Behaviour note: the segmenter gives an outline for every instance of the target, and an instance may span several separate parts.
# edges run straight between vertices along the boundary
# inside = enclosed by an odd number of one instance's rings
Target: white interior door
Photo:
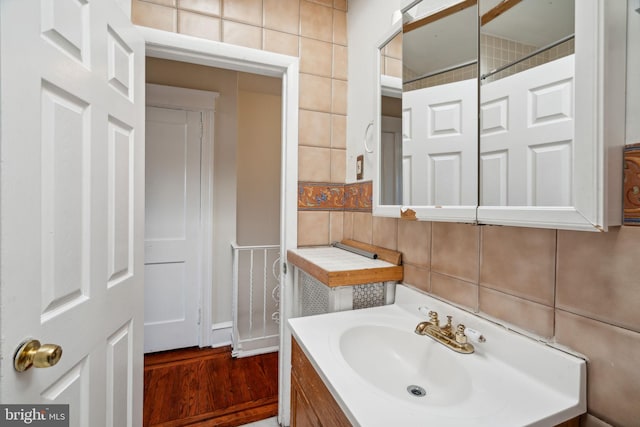
[[[472,79],[416,90],[403,93],[403,168],[411,186],[405,183],[404,204],[428,206],[475,206],[477,201],[477,117],[475,113],[477,102],[477,81]]]
[[[146,173],[145,270],[145,352],[159,351],[198,345],[199,329],[199,261],[198,256],[200,229],[200,156],[202,132],[202,114],[198,112],[167,108],[147,107],[146,120]]]
[[[143,211],[144,192],[144,42],[114,1],[68,0],[2,0],[0,4],[1,82],[1,222],[0,359],[0,400],[4,403],[69,404],[71,426],[135,426],[142,424]],[[11,366],[16,347],[29,337],[62,346],[63,354],[59,364],[46,369],[32,369],[19,373]]]
[[[402,205],[402,119],[394,117],[381,116],[381,159],[380,163],[381,167],[381,204],[386,205]]]
[[[574,206],[572,191],[574,128],[574,55],[565,57],[482,85],[481,99],[480,186],[480,206]]]

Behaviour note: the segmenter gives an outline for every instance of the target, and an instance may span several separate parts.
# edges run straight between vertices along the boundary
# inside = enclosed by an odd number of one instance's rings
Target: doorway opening
[[[193,346],[223,346],[232,343],[235,357],[278,350],[278,278],[280,241],[282,79],[157,58],[147,58],[147,166],[145,286],[145,352]]]
[[[297,243],[297,171],[298,153],[297,148],[298,126],[298,89],[299,71],[298,58],[194,38],[144,27],[137,27],[146,42],[146,58],[164,59],[262,75],[281,79],[282,100],[281,105],[281,167],[280,230],[279,246],[281,254],[286,254],[288,247],[295,247]],[[279,422],[286,425],[289,417],[290,333],[286,327],[286,322],[290,311],[289,304],[293,278],[289,275],[282,275],[280,293],[282,297],[279,308],[280,322],[280,349],[278,363]],[[213,325],[213,330],[204,337],[204,345],[212,345],[206,343],[206,339],[215,340],[228,336],[226,326],[231,329],[231,324],[217,324],[203,311],[202,322]],[[281,257],[278,270],[282,271],[286,263],[285,257]],[[230,247],[227,254],[231,253]]]

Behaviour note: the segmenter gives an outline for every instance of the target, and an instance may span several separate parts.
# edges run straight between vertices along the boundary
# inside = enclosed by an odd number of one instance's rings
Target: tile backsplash
[[[311,182],[298,182],[298,246],[326,245],[334,241],[339,241],[343,239],[345,223],[345,213],[362,213],[371,218],[372,206],[372,181],[350,184],[338,184]],[[359,241],[370,241],[371,237],[359,235]],[[347,226],[352,228],[353,221]]]

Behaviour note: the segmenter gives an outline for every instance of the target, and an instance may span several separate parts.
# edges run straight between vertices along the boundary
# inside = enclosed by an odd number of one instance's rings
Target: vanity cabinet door
[[[322,424],[315,413],[312,406],[308,401],[296,379],[292,376],[291,406],[292,410],[291,417],[291,427],[314,427],[321,426]]]
[[[348,427],[353,426],[347,418],[295,340],[292,338],[292,360],[291,427]]]

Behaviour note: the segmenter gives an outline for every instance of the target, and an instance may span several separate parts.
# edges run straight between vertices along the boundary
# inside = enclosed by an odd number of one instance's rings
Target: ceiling
[[[529,45],[539,47],[548,45],[566,36],[574,33],[574,10],[575,0],[524,0],[503,14],[482,27],[482,32],[488,34]],[[481,12],[500,2],[500,0],[479,0]]]
[[[403,34],[403,65],[410,69],[417,75],[422,75],[473,60],[477,57],[478,40],[477,29],[477,13],[475,7],[471,7]],[[458,2],[448,0],[449,5]],[[415,16],[424,16],[421,12]],[[432,4],[429,0],[427,3]]]

